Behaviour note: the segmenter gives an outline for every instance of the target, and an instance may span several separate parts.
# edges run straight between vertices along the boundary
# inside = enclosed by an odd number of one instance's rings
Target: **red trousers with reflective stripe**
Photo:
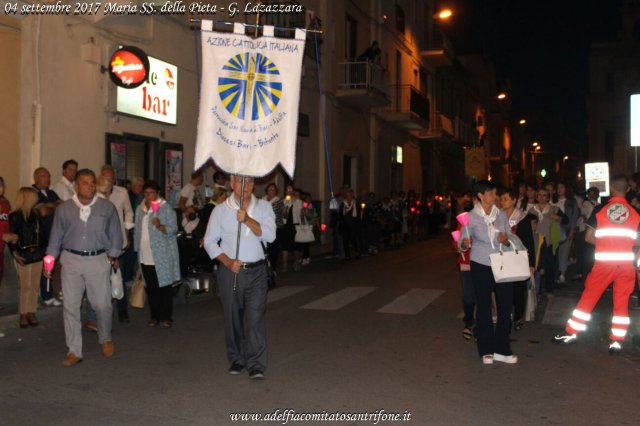
[[[611,282],[613,282],[613,316],[628,318],[628,308],[629,298],[634,289],[636,269],[631,262],[626,265],[596,261],[592,270],[587,277],[585,281],[585,288],[575,309],[589,315]],[[612,324],[612,328],[626,331],[628,328],[628,324]],[[567,323],[566,331],[571,334],[577,334],[581,330],[576,330]],[[609,339],[621,341],[624,340],[624,336],[616,336],[612,333]],[[578,323],[585,323],[585,321],[575,317],[571,318]]]

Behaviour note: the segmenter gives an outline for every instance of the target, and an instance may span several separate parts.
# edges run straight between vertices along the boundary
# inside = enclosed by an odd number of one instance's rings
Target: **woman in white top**
[[[509,282],[497,285],[492,272],[489,254],[498,253],[500,244],[510,246],[509,237],[511,233],[506,214],[498,209],[495,205],[497,197],[495,184],[488,181],[479,181],[474,185],[473,192],[478,201],[473,209],[469,214],[469,224],[461,234],[465,237],[459,240],[459,247],[464,251],[470,249],[470,262],[472,282],[475,290],[476,298],[476,332],[479,354],[482,358],[483,364],[492,364],[497,361],[513,364],[517,363],[518,359],[512,352],[509,338],[510,324],[513,296],[513,285]],[[495,291],[498,310],[498,316],[496,326],[492,325],[491,312],[491,295]]]

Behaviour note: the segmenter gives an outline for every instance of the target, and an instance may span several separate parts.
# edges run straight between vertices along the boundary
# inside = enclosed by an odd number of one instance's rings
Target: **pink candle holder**
[[[55,258],[51,255],[46,255],[43,259],[43,267],[46,272],[52,272],[54,268],[55,264]],[[50,290],[50,278],[47,278],[47,292],[51,291]]]
[[[462,227],[467,227],[469,224],[469,214],[468,212],[464,212],[459,214],[456,216],[457,221],[459,222]]]

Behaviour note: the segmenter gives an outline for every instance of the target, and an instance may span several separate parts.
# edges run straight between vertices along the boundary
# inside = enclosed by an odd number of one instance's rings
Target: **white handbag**
[[[315,237],[313,231],[313,225],[309,224],[300,224],[295,226],[296,230],[294,241],[297,243],[310,243],[315,241]]]
[[[124,295],[124,291],[122,277],[120,269],[115,270],[112,268],[110,277],[111,291],[112,297],[118,300],[122,299]]]
[[[523,281],[531,276],[529,264],[528,254],[527,250],[521,250],[503,251],[500,243],[500,252],[490,254],[491,267],[496,283],[501,283]]]

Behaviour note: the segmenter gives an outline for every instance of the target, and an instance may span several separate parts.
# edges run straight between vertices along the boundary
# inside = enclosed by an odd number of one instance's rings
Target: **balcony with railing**
[[[413,136],[419,139],[440,139],[451,140],[456,137],[455,121],[450,119],[448,116],[439,112],[435,112],[432,124],[428,129],[412,132]]]
[[[391,100],[390,106],[382,111],[382,115],[385,120],[401,128],[411,131],[420,131],[429,129],[429,102],[427,98],[410,85],[391,86],[390,96]]]
[[[356,62],[345,62],[339,64],[341,72],[338,82],[336,96],[340,101],[357,108],[362,109],[369,109],[383,107],[389,105],[390,99],[390,88],[388,75],[384,69],[377,65],[367,61],[360,61]]]
[[[448,66],[452,65],[455,57],[455,53],[452,44],[443,32],[436,30],[434,30],[432,34],[432,38],[428,41],[426,49],[420,52],[421,56],[428,62],[435,66],[440,67]]]

